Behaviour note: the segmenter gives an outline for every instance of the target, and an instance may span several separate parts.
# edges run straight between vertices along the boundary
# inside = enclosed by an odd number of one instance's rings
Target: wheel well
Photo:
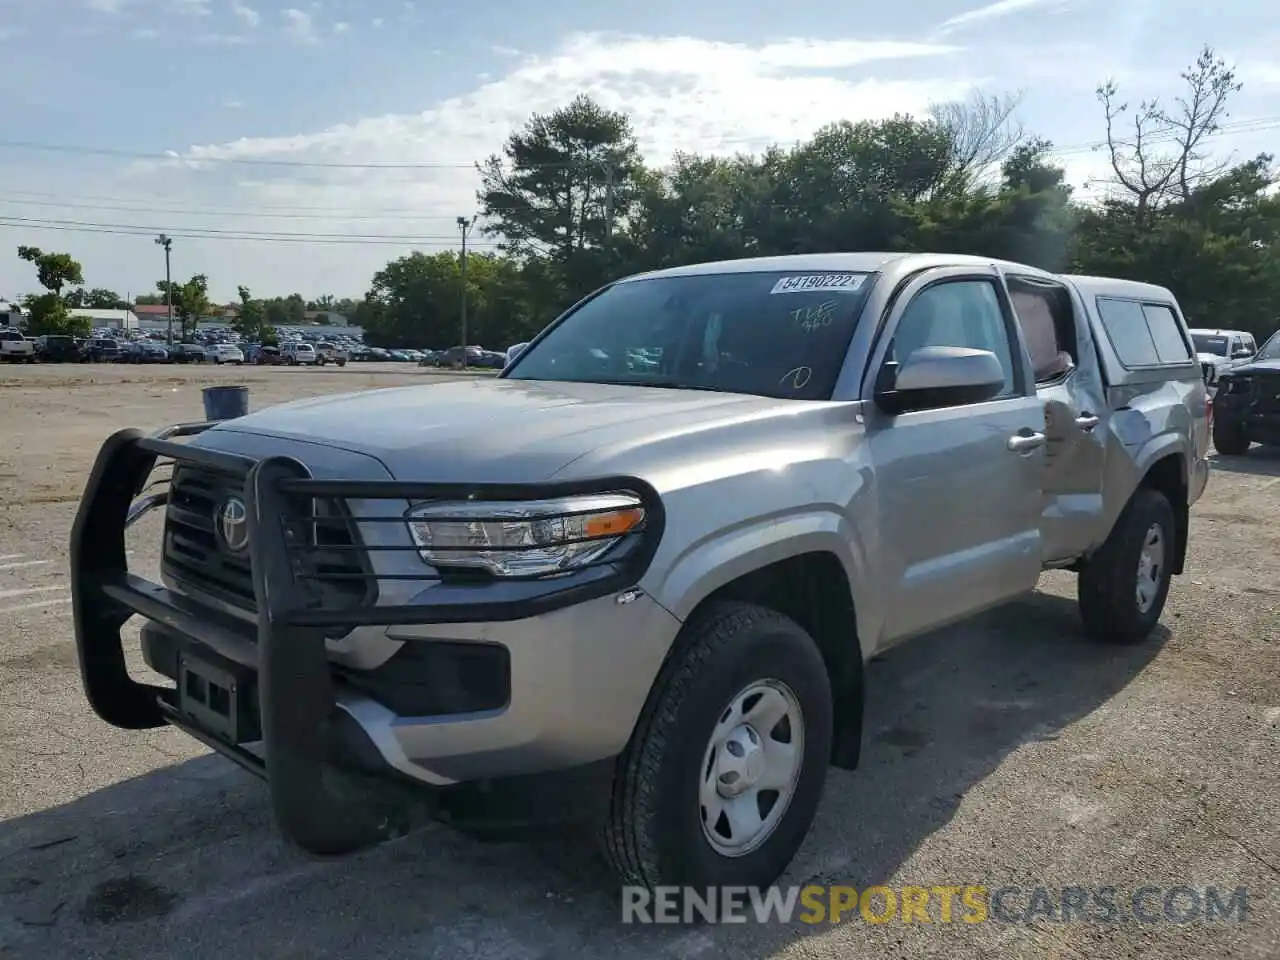
[[[853,769],[857,764],[860,750],[863,702],[863,665],[851,590],[843,565],[835,554],[821,551],[797,555],[750,572],[724,585],[702,600],[698,607],[721,600],[733,600],[770,608],[794,620],[815,640],[824,659],[832,687],[835,723],[831,764],[844,769]]]
[[[1140,485],[1161,492],[1170,503],[1174,511],[1176,540],[1174,559],[1171,569],[1173,574],[1183,574],[1189,533],[1188,487],[1181,455],[1172,454],[1159,459],[1149,468]]]

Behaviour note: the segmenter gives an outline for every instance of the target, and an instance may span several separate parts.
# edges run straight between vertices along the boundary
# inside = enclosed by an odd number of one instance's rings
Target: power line
[[[140,201],[128,205],[28,199],[5,196],[2,202],[14,205],[140,213],[211,217],[241,217],[257,219],[368,221],[388,220],[411,221],[452,221],[453,217],[442,215],[428,215],[388,212],[374,214],[337,211],[326,213],[287,213],[270,210],[253,210],[245,208],[197,209],[193,207],[178,207],[171,209],[158,208],[154,203],[144,204]],[[181,201],[170,202],[171,207]]]
[[[342,234],[272,233],[244,231],[203,231],[197,230],[167,231],[168,236],[175,239],[334,244],[449,247],[454,245],[453,238],[412,235],[354,235]],[[153,236],[157,228],[137,225],[8,217],[0,215],[0,227],[7,227],[60,232],[108,234],[123,236]],[[478,241],[472,245],[494,248],[500,245],[495,241]]]

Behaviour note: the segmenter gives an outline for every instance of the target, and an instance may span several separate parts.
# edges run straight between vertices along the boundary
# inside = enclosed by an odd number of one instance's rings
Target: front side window
[[[906,307],[897,325],[886,361],[902,364],[916,351],[925,347],[948,346],[984,350],[995,354],[1005,375],[1004,387],[996,399],[1014,396],[1017,390],[1013,356],[1007,324],[993,283],[985,280],[957,280],[939,283],[923,290]]]
[[[538,343],[522,351],[503,375],[509,379],[607,383],[740,393],[789,399],[822,400],[831,396],[871,284],[869,273],[773,271],[664,277],[623,281],[606,289],[556,324]]]

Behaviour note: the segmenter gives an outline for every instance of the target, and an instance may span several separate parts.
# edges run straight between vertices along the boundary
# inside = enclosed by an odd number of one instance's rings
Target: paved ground
[[[250,382],[254,408],[291,397],[442,378],[418,369],[249,370],[36,367],[0,369],[0,690],[0,944],[0,956],[148,958],[250,956],[266,958],[612,958],[1088,957],[1273,958],[1280,956],[1280,592],[1280,455],[1256,449],[1248,459],[1221,463],[1195,516],[1189,572],[1176,583],[1160,635],[1135,650],[1103,650],[1080,637],[1068,575],[1047,577],[1040,594],[970,625],[909,644],[873,665],[864,769],[831,776],[817,825],[786,883],[1117,887],[1120,901],[1141,885],[1249,887],[1252,912],[1244,923],[866,924],[667,928],[624,926],[607,874],[586,843],[480,844],[438,827],[339,863],[313,863],[284,848],[270,828],[263,786],[173,730],[128,734],[96,721],[78,691],[68,615],[65,542],[76,499],[100,439],[122,424],[150,427],[198,416],[204,382]],[[155,528],[140,530],[133,560],[143,571],[155,565]]]

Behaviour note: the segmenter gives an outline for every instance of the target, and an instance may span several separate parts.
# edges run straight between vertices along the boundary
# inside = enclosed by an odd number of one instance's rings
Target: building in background
[[[26,314],[19,305],[0,300],[0,328],[12,328],[20,330],[24,330],[26,326]]]
[[[72,317],[82,317],[88,319],[94,328],[107,327],[123,331],[133,331],[139,329],[139,318],[132,310],[124,309],[108,309],[74,308],[68,311]]]

